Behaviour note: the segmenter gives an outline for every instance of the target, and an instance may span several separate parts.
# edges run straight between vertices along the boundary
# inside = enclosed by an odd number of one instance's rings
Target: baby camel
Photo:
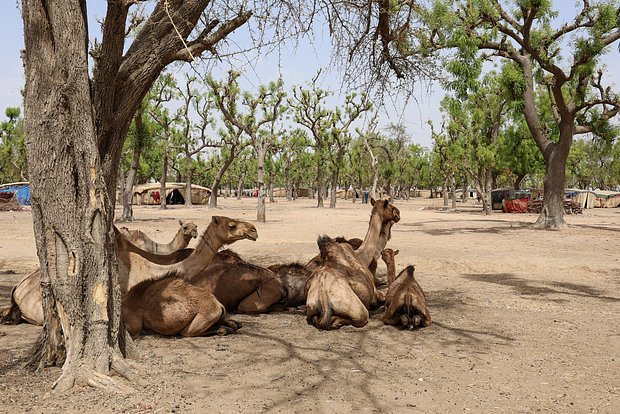
[[[390,325],[401,325],[408,329],[413,329],[419,326],[425,327],[431,325],[431,316],[427,309],[426,298],[424,293],[414,277],[414,266],[409,265],[405,268],[392,283],[389,284],[388,290],[385,303],[385,312],[383,318],[384,323]]]

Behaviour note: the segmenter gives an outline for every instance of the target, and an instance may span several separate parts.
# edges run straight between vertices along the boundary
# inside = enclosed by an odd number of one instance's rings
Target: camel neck
[[[356,251],[360,261],[367,268],[372,261],[378,259],[387,241],[386,237],[382,247],[378,247],[382,242],[381,237],[383,225],[381,215],[373,211],[370,221],[368,230],[363,242]]]
[[[219,249],[224,244],[217,236],[213,235],[215,231],[213,224],[210,224],[201,236],[199,241],[196,247],[190,256],[186,259],[179,263],[179,272],[185,275],[186,278],[190,279],[199,273],[211,263],[215,255]]]
[[[386,262],[387,269],[388,287],[391,286],[394,281],[396,277],[395,270],[395,260],[393,256]]]
[[[189,242],[188,236],[185,235],[182,228],[176,233],[176,234],[172,241],[168,244],[168,248],[169,246],[171,250],[178,250],[184,248],[188,245],[188,240]]]

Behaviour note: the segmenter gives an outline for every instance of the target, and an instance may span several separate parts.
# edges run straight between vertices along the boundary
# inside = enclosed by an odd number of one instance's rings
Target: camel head
[[[226,244],[229,244],[242,239],[257,240],[258,236],[256,228],[251,224],[247,222],[235,220],[224,216],[213,216],[211,225],[208,227],[214,229],[214,235]]]
[[[389,248],[386,248],[380,253],[383,260],[387,265],[388,261],[394,262],[394,258],[399,252],[399,250],[394,250]]]
[[[317,243],[320,251],[321,261],[323,263],[330,261],[341,264],[348,265],[351,260],[356,261],[355,257],[353,253],[353,249],[348,243],[339,243],[328,236],[325,235],[318,238]]]
[[[371,202],[373,209],[371,215],[377,213],[381,215],[383,224],[392,221],[396,224],[400,219],[400,211],[392,204],[387,199],[379,200],[374,200],[374,198],[371,198]]]
[[[179,223],[182,228],[182,232],[185,237],[190,238],[195,238],[198,236],[197,227],[195,223],[191,222],[184,222],[181,220],[179,220]]]

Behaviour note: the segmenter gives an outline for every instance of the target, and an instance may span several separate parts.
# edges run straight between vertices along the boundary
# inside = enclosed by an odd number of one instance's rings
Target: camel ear
[[[388,200],[384,200],[383,207],[383,208],[387,208],[389,204],[389,201]]]
[[[376,202],[374,198],[371,198],[371,205],[374,206]]]
[[[183,226],[184,224],[182,220],[179,220],[179,225]]]
[[[408,275],[412,276],[414,274],[415,268],[413,265],[410,265],[406,268]]]
[[[216,216],[212,216],[212,223],[214,224],[218,224],[218,217]]]
[[[394,256],[398,254],[399,252],[399,250],[395,250],[393,254],[394,254]]]

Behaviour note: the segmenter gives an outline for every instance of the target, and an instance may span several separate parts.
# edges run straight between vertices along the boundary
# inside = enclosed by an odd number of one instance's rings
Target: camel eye
[[[229,223],[229,228],[232,229],[236,227],[235,223]]]

